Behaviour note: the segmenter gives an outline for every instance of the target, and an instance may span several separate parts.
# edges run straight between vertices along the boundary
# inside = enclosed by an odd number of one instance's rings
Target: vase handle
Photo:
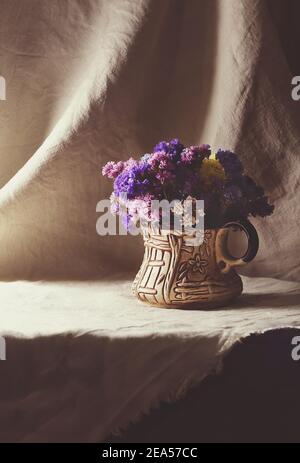
[[[234,221],[226,223],[223,227],[219,229],[216,238],[216,244],[217,262],[222,272],[222,273],[226,273],[233,267],[237,266],[244,265],[254,259],[257,253],[259,246],[259,240],[257,232],[254,226],[247,220],[242,220],[240,221]],[[247,249],[245,253],[242,257],[236,258],[232,256],[228,250],[228,228],[237,229],[243,230],[248,239],[248,245]]]

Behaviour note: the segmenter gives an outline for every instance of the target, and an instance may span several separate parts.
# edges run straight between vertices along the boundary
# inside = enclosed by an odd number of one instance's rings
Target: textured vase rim
[[[172,229],[164,229],[160,227],[155,227],[155,228],[150,225],[146,226],[142,226],[143,233],[150,234],[162,235],[164,236],[172,234],[172,235],[181,236],[187,236],[185,235],[191,236],[195,235],[197,232],[201,235],[202,231],[194,229],[192,230],[181,231]],[[219,227],[214,227],[216,228],[211,227],[203,229],[203,232],[216,232],[221,229],[228,230],[226,227],[221,226]]]

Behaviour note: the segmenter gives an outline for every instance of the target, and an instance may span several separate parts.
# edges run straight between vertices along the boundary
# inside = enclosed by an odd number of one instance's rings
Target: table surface
[[[137,301],[131,294],[130,288],[131,282],[127,275],[113,280],[77,282],[73,281],[49,282],[40,281],[36,282],[21,281],[0,283],[1,300],[0,305],[0,332],[26,336],[48,335],[69,332],[84,332],[91,331],[101,333],[108,332],[112,336],[121,336],[166,333],[204,334],[213,331],[233,332],[241,336],[254,332],[259,332],[283,326],[289,327],[300,326],[300,283],[283,281],[266,278],[249,278],[243,277],[244,289],[242,296],[233,303],[221,309],[210,311],[163,309],[147,306]]]
[[[124,277],[115,280],[80,282],[0,282],[1,305],[0,310],[0,334],[5,335],[7,360],[0,362],[0,441],[27,442],[101,442],[116,430],[122,430],[162,403],[176,401],[213,372],[221,371],[225,357],[240,340],[246,338],[252,333],[260,333],[275,329],[300,326],[300,285],[296,283],[264,279],[244,279],[244,293],[236,302],[223,309],[207,311],[151,308],[136,301],[130,293],[131,279]]]

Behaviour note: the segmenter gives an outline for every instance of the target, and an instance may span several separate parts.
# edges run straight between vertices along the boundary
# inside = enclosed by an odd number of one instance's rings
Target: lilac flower
[[[240,188],[236,185],[230,185],[225,188],[223,193],[225,200],[232,203],[233,202],[235,202],[241,199],[242,195],[242,192]]]
[[[147,161],[151,158],[152,154],[147,153],[145,154],[141,157],[141,161]]]
[[[140,198],[140,200],[138,212],[142,220],[147,220],[151,219],[151,201],[155,199],[155,198],[153,195],[147,194]]]
[[[196,153],[194,149],[188,148],[186,148],[182,151],[181,156],[181,160],[183,164],[190,164],[194,161],[196,157]]]
[[[176,179],[178,183],[178,187],[180,192],[180,199],[184,199],[189,196],[199,196],[201,190],[199,178],[197,174],[194,170],[187,168],[183,169],[180,169],[180,172],[178,172]]]
[[[147,193],[151,185],[150,179],[147,176],[147,171],[148,167],[147,163],[142,162],[138,163],[132,164],[130,168],[128,167],[123,170],[115,180],[114,185],[114,193],[118,196],[122,193],[126,193],[128,198],[128,199],[132,199],[143,194]]]
[[[160,142],[156,145],[155,146],[153,151],[156,152],[164,152],[171,155],[171,159],[175,154],[175,156],[180,154],[184,148],[184,145],[178,140],[180,139],[174,138],[176,139],[172,139],[170,142],[162,141]]]
[[[120,210],[120,206],[118,200],[118,199],[113,191],[110,197],[111,206],[110,209],[112,214],[116,215],[118,214]]]
[[[168,153],[171,154],[179,155],[182,151],[184,149],[184,145],[178,140],[180,139],[175,138],[169,142]]]
[[[163,152],[167,153],[168,151],[168,149],[169,143],[165,141],[162,141],[160,142],[154,146],[153,152],[155,153],[156,152]]]
[[[209,144],[203,144],[199,146],[199,151],[202,153],[204,153],[209,156],[211,153],[211,148]]]
[[[134,219],[140,218],[141,219],[147,221],[152,220],[156,220],[156,215],[153,216],[153,213],[151,209],[152,205],[152,200],[156,199],[153,195],[149,194],[145,194],[144,196],[141,196],[136,199],[127,201],[127,206],[129,214]]]
[[[195,161],[198,160],[198,161],[202,161],[204,157],[209,157],[210,153],[210,146],[208,145],[203,145],[199,146],[193,146],[186,148],[181,152],[180,161],[184,164],[190,164]]]
[[[153,170],[158,169],[166,165],[170,159],[167,153],[163,151],[156,151],[158,152],[154,152],[152,156],[149,158],[147,162],[149,165]]]
[[[217,150],[216,159],[210,156],[211,150],[209,145],[185,147],[177,138],[170,141],[162,141],[155,146],[153,153],[146,153],[139,161],[132,158],[125,162],[109,162],[102,168],[102,174],[114,180],[114,191],[111,198],[111,208],[113,213],[119,214],[128,227],[135,219],[142,218],[151,221],[160,219],[159,212],[155,220],[151,206],[151,200],[167,198],[170,202],[175,199],[182,201],[191,196],[205,201],[205,224],[207,228],[222,226],[227,220],[237,220],[250,216],[265,216],[271,214],[274,208],[268,201],[263,189],[255,183],[253,179],[243,173],[243,166],[236,154],[228,150]],[[216,165],[220,168],[210,168]]]
[[[219,149],[216,155],[216,159],[221,163],[224,169],[227,176],[233,178],[234,178],[242,174],[243,170],[243,167],[241,162],[238,158],[236,154],[228,150],[225,150]]]
[[[256,216],[264,217],[268,216],[272,214],[274,210],[274,206],[269,204],[268,202],[268,198],[266,196],[262,196],[262,197],[257,198],[253,201],[249,203],[249,214],[250,214],[255,217]]]
[[[125,165],[124,162],[120,161],[118,162],[110,161],[106,163],[102,169],[102,175],[112,179],[117,177],[123,170]]]
[[[125,230],[130,231],[130,229],[132,225],[133,220],[132,216],[128,213],[124,212],[123,211],[120,215],[122,221],[123,227],[124,225]]]
[[[264,196],[264,189],[256,184],[253,180],[253,179],[246,175],[243,175],[238,181],[238,183],[242,189],[245,196],[250,200],[252,200],[258,197],[260,197]]]
[[[168,182],[168,181],[172,181],[176,176],[174,172],[169,171],[166,169],[165,169],[157,172],[156,177],[160,182],[162,185]]]
[[[155,177],[161,184],[165,184],[168,181],[172,181],[175,177],[175,165],[170,158],[169,154],[163,151],[159,151],[154,153],[151,158],[147,161],[151,171]]]
[[[141,204],[140,204],[142,200],[138,199],[134,199],[126,202],[126,206],[128,211],[128,213],[131,218],[136,220],[136,219],[138,216],[141,206]]]

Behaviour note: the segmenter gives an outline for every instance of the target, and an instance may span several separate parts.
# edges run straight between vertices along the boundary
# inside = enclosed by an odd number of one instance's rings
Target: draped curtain
[[[244,271],[250,275],[299,280],[299,163],[300,103],[291,98],[291,79],[299,72],[298,57],[300,34],[297,21],[300,14],[300,3],[296,0],[127,0],[56,0],[48,1],[26,0],[0,0],[0,73],[6,80],[6,101],[0,101],[0,275],[1,280],[24,279],[100,278],[110,272],[136,269],[141,257],[141,239],[136,237],[101,237],[96,233],[97,201],[109,196],[111,186],[100,175],[101,166],[108,160],[117,160],[149,151],[158,140],[179,137],[186,144],[210,143],[213,148],[226,147],[237,151],[250,174],[264,186],[276,208],[272,218],[253,220],[259,231],[261,242],[259,255]]]

